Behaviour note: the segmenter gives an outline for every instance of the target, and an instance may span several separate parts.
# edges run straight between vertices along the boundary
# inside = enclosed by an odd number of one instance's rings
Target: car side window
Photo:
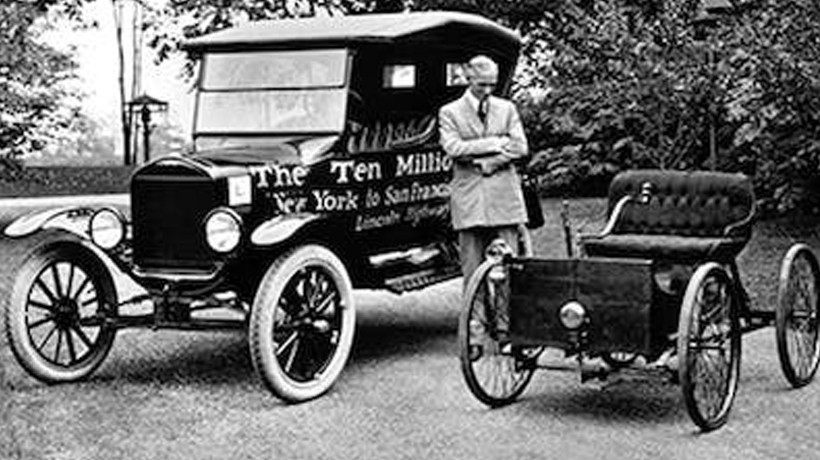
[[[446,65],[446,86],[448,87],[467,86],[468,83],[465,63],[448,62]]]
[[[417,67],[413,64],[389,64],[384,66],[382,77],[382,88],[401,89],[415,88],[417,81]]]

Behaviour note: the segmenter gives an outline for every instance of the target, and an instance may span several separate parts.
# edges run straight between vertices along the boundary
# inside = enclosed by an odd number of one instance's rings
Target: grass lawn
[[[151,458],[151,452],[172,458],[211,458],[215,453],[209,450],[223,433],[241,426],[260,429],[259,420],[283,424],[282,419],[319,416],[310,406],[274,407],[252,373],[243,341],[212,333],[213,340],[191,340],[184,333],[168,332],[156,333],[131,331],[123,334],[108,361],[89,382],[56,386],[43,386],[26,377],[14,361],[3,336],[0,346],[0,458]],[[753,308],[774,309],[781,258],[791,245],[800,240],[820,250],[820,219],[807,216],[788,217],[757,222],[753,239],[738,259],[742,280],[750,294]],[[444,309],[458,312],[458,283],[399,297],[378,293],[366,296],[362,309],[365,313],[375,303],[388,324],[399,323],[396,341],[401,342],[401,321],[423,324],[425,312]],[[536,254],[543,257],[566,258],[560,219],[561,200],[544,200],[546,224],[534,232]],[[571,200],[571,214],[575,228],[581,226],[586,233],[602,228],[605,201],[601,199]],[[243,452],[268,452],[275,439],[255,435],[253,429],[240,432]],[[341,381],[337,394],[329,395],[315,405],[340,405],[345,394],[357,392],[355,381]],[[277,434],[279,446],[301,442],[302,425],[295,424]],[[356,376],[367,375],[370,363],[366,346],[360,345],[354,357]],[[13,262],[13,242],[0,241],[8,266]],[[380,359],[391,365],[401,356],[398,352]],[[0,296],[7,296],[8,284],[0,283]],[[209,431],[195,432],[192,427],[208,427]],[[366,331],[358,340],[368,341]],[[426,330],[427,335],[436,335],[435,330]],[[225,423],[227,413],[231,418],[230,424]],[[447,370],[455,363],[447,360]]]

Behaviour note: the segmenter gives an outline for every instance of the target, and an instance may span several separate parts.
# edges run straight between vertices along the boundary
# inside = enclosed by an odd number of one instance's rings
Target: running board
[[[385,280],[385,284],[388,289],[396,293],[401,293],[409,291],[416,290],[438,283],[455,278],[461,275],[460,269],[458,266],[449,268],[433,268],[396,277]]]

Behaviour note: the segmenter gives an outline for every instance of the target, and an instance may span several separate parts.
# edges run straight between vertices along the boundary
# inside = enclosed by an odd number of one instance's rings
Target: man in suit
[[[440,142],[445,151],[454,161],[450,203],[454,229],[458,231],[461,262],[465,290],[471,275],[483,260],[485,248],[496,238],[503,238],[514,251],[517,247],[518,227],[528,220],[519,176],[513,162],[528,155],[527,142],[517,110],[512,102],[492,95],[498,80],[498,65],[487,56],[480,55],[471,59],[467,67],[468,88],[460,98],[443,106],[439,112]]]

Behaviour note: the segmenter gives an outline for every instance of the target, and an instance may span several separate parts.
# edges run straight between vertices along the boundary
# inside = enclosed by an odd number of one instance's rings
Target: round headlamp
[[[507,278],[507,269],[503,264],[499,264],[492,267],[489,272],[488,277],[491,281],[498,283],[505,281]]]
[[[233,210],[226,208],[221,208],[213,211],[208,215],[205,221],[205,231],[206,241],[209,247],[214,251],[220,253],[226,253],[235,249],[238,245],[240,241],[242,230],[242,221],[240,216]]]
[[[574,330],[580,328],[583,324],[586,318],[586,311],[582,304],[576,301],[570,301],[563,306],[560,311],[560,318],[561,322],[567,329]]]
[[[125,223],[121,214],[113,208],[103,208],[94,213],[89,222],[89,234],[93,242],[98,246],[104,249],[112,249],[121,243],[125,235]]]

